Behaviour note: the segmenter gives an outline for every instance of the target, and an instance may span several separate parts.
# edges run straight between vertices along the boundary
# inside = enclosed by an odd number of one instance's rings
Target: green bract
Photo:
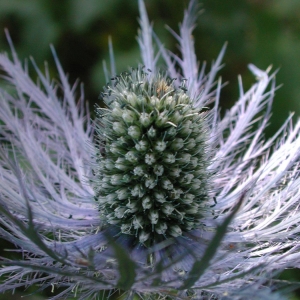
[[[155,76],[148,74],[140,68],[128,73],[124,73],[112,79],[112,83],[107,85],[102,96],[107,108],[97,108],[96,132],[97,136],[97,166],[95,171],[96,177],[94,188],[101,213],[108,224],[114,224],[120,227],[120,233],[136,236],[138,242],[146,245],[150,245],[169,237],[176,237],[201,225],[201,215],[207,203],[208,189],[207,161],[205,140],[204,115],[199,108],[194,108],[192,99],[186,94],[185,80],[179,88],[174,87],[173,81],[159,74]]]

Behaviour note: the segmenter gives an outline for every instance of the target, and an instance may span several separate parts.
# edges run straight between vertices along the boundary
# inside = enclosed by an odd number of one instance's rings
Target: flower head
[[[271,105],[275,90],[275,76],[252,65],[248,66],[258,81],[245,93],[240,80],[240,97],[234,106],[221,118],[218,106],[222,83],[215,80],[224,52],[224,47],[209,72],[205,75],[205,65],[199,65],[195,56],[192,35],[197,10],[196,2],[192,0],[181,24],[179,35],[174,34],[180,46],[181,56],[170,54],[153,34],[145,9],[143,1],[139,0],[141,32],[138,39],[144,66],[116,76],[112,54],[110,81],[101,94],[105,107],[96,107],[97,119],[92,123],[84,106],[84,94],[75,102],[75,87],[70,87],[53,49],[61,84],[57,85],[34,65],[40,80],[38,85],[32,81],[18,59],[10,41],[13,57],[12,61],[4,54],[0,54],[0,64],[14,92],[1,89],[0,121],[0,189],[1,237],[15,244],[23,256],[19,259],[1,258],[0,292],[37,284],[42,288],[64,289],[51,299],[62,299],[71,295],[80,299],[97,299],[103,290],[123,290],[130,300],[137,294],[149,299],[160,295],[178,299],[274,299],[273,288],[280,288],[280,281],[274,287],[272,278],[284,269],[300,265],[299,242],[300,214],[299,207],[300,191],[299,187],[300,123],[292,125],[290,118],[270,140],[264,140],[263,133],[269,119]],[[153,45],[153,35],[165,64],[166,74],[159,73]]]
[[[204,123],[204,116],[200,108],[195,108],[192,99],[186,94],[184,83],[178,88],[173,85],[174,80],[158,75],[149,74],[143,68],[133,69],[131,73],[126,72],[112,79],[112,84],[107,86],[104,93],[105,108],[97,108],[97,125],[96,130],[98,149],[96,176],[94,183],[100,213],[108,224],[119,225],[121,233],[135,236],[138,242],[143,244],[152,245],[170,237],[181,236],[183,232],[198,228],[201,224],[201,211],[205,210],[208,205],[208,177],[206,148],[205,141],[206,135]]]

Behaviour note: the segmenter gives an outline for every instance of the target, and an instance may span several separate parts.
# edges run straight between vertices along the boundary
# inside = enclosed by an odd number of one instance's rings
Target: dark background
[[[0,0],[0,50],[10,52],[4,33],[4,28],[8,29],[21,60],[33,56],[40,68],[44,67],[44,61],[48,62],[52,76],[57,76],[49,44],[53,44],[64,69],[69,75],[71,84],[78,79],[84,83],[86,96],[92,109],[105,82],[102,69],[102,60],[108,60],[108,36],[112,37],[118,72],[124,71],[130,66],[136,66],[139,62],[139,49],[136,40],[138,25],[138,9],[137,0]],[[271,122],[266,135],[274,133],[286,119],[290,111],[294,111],[297,120],[300,110],[299,80],[300,76],[300,0],[202,0],[199,5],[204,11],[199,17],[197,27],[194,34],[198,59],[207,61],[209,66],[212,60],[216,58],[222,46],[227,40],[228,46],[224,60],[225,66],[220,73],[224,81],[229,81],[229,85],[224,88],[221,97],[221,104],[223,111],[234,103],[238,97],[237,75],[242,74],[245,89],[249,88],[255,80],[247,68],[247,63],[252,63],[264,70],[272,63],[274,70],[281,69],[276,77],[278,85],[283,84],[276,94]],[[177,52],[176,41],[164,27],[165,23],[177,31],[183,16],[183,11],[188,5],[188,0],[145,0],[150,20],[154,22],[154,29],[167,48]],[[297,277],[297,271],[290,271],[288,277]],[[33,78],[36,76],[32,70]]]
[[[126,70],[129,66],[137,66],[139,59],[139,50],[136,40],[138,24],[138,0],[0,0],[0,29],[8,28],[20,58],[33,57],[42,69],[44,61],[48,61],[52,75],[57,76],[49,46],[50,43],[54,45],[64,69],[69,75],[71,83],[79,78],[85,85],[86,98],[92,103],[97,101],[99,93],[105,83],[102,68],[102,61],[108,58],[107,37],[112,36],[116,59],[119,72]],[[228,48],[224,59],[225,67],[220,73],[224,81],[229,81],[230,85],[224,88],[221,99],[221,105],[224,109],[231,106],[238,98],[237,75],[241,74],[247,89],[255,80],[248,70],[246,65],[250,62],[265,70],[271,63],[274,70],[280,68],[277,78],[277,84],[285,84],[278,90],[274,105],[274,115],[269,133],[279,127],[287,117],[290,111],[295,111],[297,116],[300,110],[299,92],[300,64],[300,1],[296,0],[204,0],[199,3],[204,11],[199,17],[197,27],[194,33],[196,44],[196,50],[199,60],[205,60],[209,63],[215,59],[224,43],[228,40]],[[188,4],[188,0],[145,0],[150,20],[154,22],[155,31],[167,47],[177,52],[176,41],[165,28],[166,23],[176,30],[182,18],[184,9]],[[3,30],[0,39],[0,50],[9,51]]]

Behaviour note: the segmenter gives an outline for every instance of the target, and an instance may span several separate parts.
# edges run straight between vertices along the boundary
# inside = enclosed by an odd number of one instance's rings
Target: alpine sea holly
[[[75,95],[76,86],[70,87],[54,51],[53,54],[61,81],[59,85],[52,81],[46,68],[45,75],[33,63],[39,78],[39,84],[35,84],[19,61],[10,41],[13,59],[1,53],[0,64],[10,88],[1,90],[0,122],[0,187],[1,237],[15,244],[23,259],[1,258],[1,292],[34,285],[40,288],[63,288],[51,299],[62,299],[72,296],[79,299],[98,299],[102,290],[123,290],[128,300],[137,295],[149,300],[162,296],[177,299],[272,299],[278,295],[271,292],[281,285],[272,278],[286,268],[299,267],[299,188],[300,122],[293,126],[289,118],[274,137],[265,141],[263,133],[269,119],[272,101],[276,88],[274,74],[249,66],[258,81],[245,93],[240,79],[240,96],[237,102],[222,118],[219,114],[219,101],[222,83],[216,80],[225,47],[206,75],[205,64],[199,66],[195,56],[192,36],[197,10],[196,2],[192,0],[184,16],[179,35],[172,31],[180,46],[181,56],[168,52],[151,30],[143,1],[139,0],[141,30],[138,39],[142,56],[141,65],[117,76],[111,51],[111,75],[106,72],[108,83],[100,94],[105,106],[96,106],[96,118],[92,123],[85,107],[83,92],[77,101]],[[160,72],[157,63],[159,54],[165,62],[165,72]],[[158,55],[154,53],[153,36],[159,50]]]
[[[95,183],[96,197],[99,203],[101,213],[108,224],[118,225],[122,233],[131,235],[136,237],[139,243],[150,246],[167,238],[181,236],[183,232],[187,232],[200,227],[201,219],[201,210],[205,210],[208,205],[208,177],[205,139],[206,135],[203,127],[204,119],[200,108],[194,108],[192,100],[187,96],[184,85],[177,88],[172,84],[173,80],[167,79],[159,75],[154,75],[140,68],[113,78],[115,85],[105,88],[104,99],[107,108],[97,108],[99,125],[95,128],[99,146],[105,149],[104,153],[97,158],[97,174]]]

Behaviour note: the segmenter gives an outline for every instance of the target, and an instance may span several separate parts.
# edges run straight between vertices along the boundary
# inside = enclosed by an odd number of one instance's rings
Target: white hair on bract
[[[38,291],[51,287],[55,293],[51,299],[64,299],[70,297],[81,299],[98,299],[105,290],[108,297],[118,290],[127,299],[200,299],[283,299],[294,287],[275,278],[280,272],[288,268],[300,268],[299,242],[300,220],[299,202],[300,196],[299,160],[300,150],[299,122],[293,125],[290,116],[274,136],[266,140],[263,134],[270,117],[272,103],[276,89],[274,73],[248,65],[257,81],[246,92],[239,77],[239,98],[231,109],[221,118],[219,109],[222,81],[216,79],[226,47],[224,46],[209,71],[196,58],[192,34],[195,24],[198,9],[196,1],[191,0],[177,34],[170,30],[179,44],[180,56],[168,51],[152,30],[143,1],[139,0],[140,26],[138,41],[141,51],[141,65],[117,76],[111,41],[109,44],[111,71],[105,70],[108,83],[101,94],[106,107],[98,108],[96,118],[92,123],[82,89],[76,83],[71,87],[53,48],[53,54],[59,77],[59,83],[50,78],[47,68],[43,74],[32,60],[39,82],[33,82],[19,60],[9,37],[12,59],[5,54],[0,54],[0,64],[7,87],[0,90],[0,189],[1,237],[15,245],[20,258],[1,257],[0,292],[13,291],[18,288],[35,285]],[[158,57],[164,59],[163,73],[159,71]]]

